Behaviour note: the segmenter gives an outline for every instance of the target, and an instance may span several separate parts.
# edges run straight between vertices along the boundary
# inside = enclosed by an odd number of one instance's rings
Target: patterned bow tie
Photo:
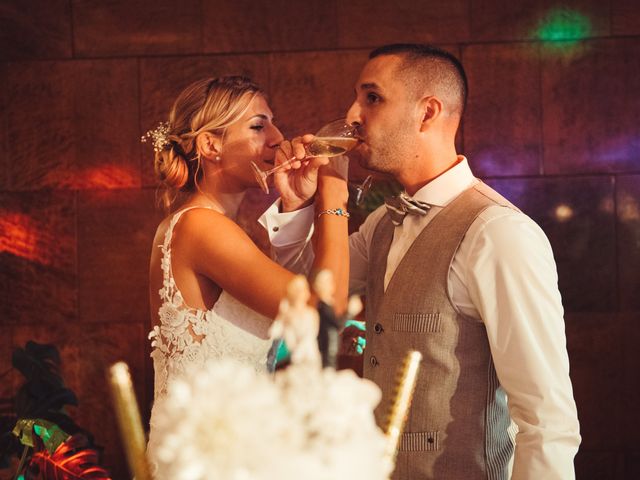
[[[431,207],[428,203],[422,202],[414,199],[404,192],[402,192],[399,196],[386,198],[385,201],[387,212],[395,226],[398,226],[402,224],[404,219],[407,214],[425,216]]]

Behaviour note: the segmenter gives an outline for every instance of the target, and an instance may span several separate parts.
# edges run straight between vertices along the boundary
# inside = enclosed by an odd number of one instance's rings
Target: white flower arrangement
[[[230,360],[210,361],[203,370],[189,374],[171,383],[166,397],[158,404],[157,429],[159,442],[153,462],[158,466],[157,480],[198,480],[203,479],[248,480],[278,479],[335,480],[387,480],[391,469],[385,454],[386,437],[375,424],[373,410],[380,400],[380,390],[371,382],[358,378],[352,370],[317,369],[302,365],[294,365],[271,376],[257,373],[252,368]]]

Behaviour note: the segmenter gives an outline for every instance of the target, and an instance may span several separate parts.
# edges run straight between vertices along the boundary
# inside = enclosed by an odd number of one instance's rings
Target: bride
[[[257,185],[249,162],[253,161],[266,170],[295,157],[291,165],[275,175],[274,182],[280,193],[279,209],[288,213],[315,202],[314,259],[312,270],[330,269],[340,286],[336,298],[343,303],[346,298],[348,271],[347,219],[344,214],[348,194],[345,180],[332,169],[327,158],[305,159],[304,142],[313,139],[310,135],[287,142],[273,122],[273,115],[261,89],[245,77],[230,76],[194,82],[179,95],[170,112],[169,121],[148,134],[154,145],[156,174],[166,190],[165,202],[170,208],[178,195],[184,197],[180,206],[159,225],[154,241],[150,263],[150,299],[153,330],[150,334],[155,377],[149,451],[153,451],[155,406],[163,397],[171,380],[189,370],[199,369],[208,359],[226,357],[265,371],[271,344],[268,332],[279,305],[294,274],[264,254],[234,220],[240,203],[247,189]]]

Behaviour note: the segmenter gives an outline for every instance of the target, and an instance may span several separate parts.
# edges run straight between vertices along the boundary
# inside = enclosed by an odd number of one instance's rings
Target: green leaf
[[[35,444],[33,435],[34,433],[41,438],[46,449],[51,453],[55,452],[59,445],[63,443],[70,435],[65,432],[55,423],[42,419],[19,419],[12,433],[17,436],[23,445],[34,448]]]
[[[89,446],[87,439],[82,435],[75,435],[70,437],[58,447],[52,455],[46,450],[34,452],[25,474],[25,480],[78,480],[82,479],[101,480],[112,480],[107,471],[98,464],[99,456],[97,451]]]
[[[51,453],[55,452],[59,445],[63,443],[70,436],[56,424],[39,418],[33,428],[35,433],[41,438],[47,450]]]
[[[23,445],[28,446],[34,448],[35,446],[33,436],[33,426],[36,420],[34,419],[19,419],[16,424],[12,432],[19,440]]]

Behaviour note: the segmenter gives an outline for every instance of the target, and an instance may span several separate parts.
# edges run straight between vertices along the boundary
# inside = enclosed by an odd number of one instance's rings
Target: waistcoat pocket
[[[392,319],[392,330],[399,332],[435,333],[441,332],[441,313],[394,313]]]
[[[400,453],[401,452],[435,451],[439,449],[439,431],[428,431],[424,432],[417,432],[403,433],[400,441],[399,448]]]

